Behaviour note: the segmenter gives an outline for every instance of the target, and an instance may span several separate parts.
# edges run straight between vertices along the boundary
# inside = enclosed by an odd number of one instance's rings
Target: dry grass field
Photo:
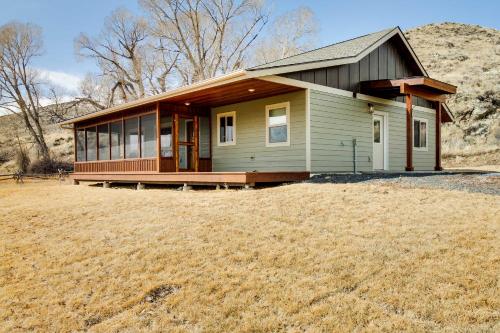
[[[300,184],[249,191],[199,191],[181,192],[165,189],[136,190],[63,185],[53,182],[32,182],[21,186],[3,182],[0,186],[0,331],[11,332],[32,330],[54,332],[75,331],[114,332],[160,331],[177,332],[247,332],[410,331],[414,332],[443,331],[500,331],[500,202],[498,196],[443,190],[401,188],[396,185],[370,185]]]

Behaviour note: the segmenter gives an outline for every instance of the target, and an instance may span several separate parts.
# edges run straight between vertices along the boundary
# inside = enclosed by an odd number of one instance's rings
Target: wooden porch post
[[[406,166],[405,171],[414,171],[413,162],[413,116],[412,95],[407,93],[406,98]]]
[[[178,140],[179,130],[179,117],[178,113],[174,113],[173,118],[173,129],[174,133],[173,138],[173,156],[175,164],[175,172],[179,172],[179,160],[178,156],[179,152]]]
[[[436,125],[435,140],[436,144],[435,151],[435,156],[436,160],[435,165],[435,170],[437,171],[441,171],[443,170],[441,164],[441,113],[442,109],[441,102],[437,102],[435,103],[436,107],[436,122],[435,127]]]
[[[157,172],[161,172],[161,123],[160,108],[160,104],[158,101],[156,104],[156,133],[157,153],[157,161],[156,166]]]
[[[77,162],[77,137],[76,124],[73,124],[73,132],[74,138],[73,136],[74,150],[74,162]]]
[[[199,171],[199,116],[195,114],[193,121],[194,125],[193,123],[194,130],[193,128],[194,134],[194,144],[193,149],[194,149],[193,153],[194,165],[194,171],[197,172]]]

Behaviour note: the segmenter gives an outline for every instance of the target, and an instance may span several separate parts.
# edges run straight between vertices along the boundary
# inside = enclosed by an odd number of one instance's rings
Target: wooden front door
[[[178,114],[176,124],[176,131],[177,139],[175,140],[176,164],[177,172],[182,171],[198,171],[198,148],[199,144],[198,131],[198,117]]]

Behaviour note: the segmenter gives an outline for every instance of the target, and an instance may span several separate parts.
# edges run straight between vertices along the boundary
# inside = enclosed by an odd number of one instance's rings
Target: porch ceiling
[[[242,102],[292,92],[304,89],[303,88],[292,86],[251,78],[239,81],[188,93],[164,99],[160,102],[166,102],[183,105],[188,102],[192,106],[214,107]]]

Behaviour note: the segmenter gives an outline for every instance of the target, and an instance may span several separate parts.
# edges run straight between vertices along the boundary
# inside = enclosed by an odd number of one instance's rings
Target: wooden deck
[[[82,181],[97,182],[132,183],[169,184],[208,185],[252,185],[262,183],[277,183],[301,181],[309,178],[310,172],[177,172],[179,173],[171,172],[162,173],[152,172],[148,173],[144,172],[142,173],[74,173],[70,175],[70,179],[78,182]]]

